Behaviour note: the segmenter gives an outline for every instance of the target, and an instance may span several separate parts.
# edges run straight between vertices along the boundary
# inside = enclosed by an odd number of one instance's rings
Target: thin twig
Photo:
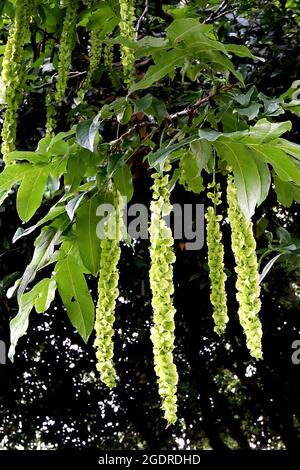
[[[205,23],[213,22],[220,13],[222,17],[224,13],[223,14],[224,9],[226,9],[228,5],[228,0],[224,0],[215,11],[213,11],[209,17],[203,22]]]
[[[149,4],[148,0],[145,0],[145,6],[143,11],[136,24],[136,29],[135,27],[136,35],[136,39],[138,39],[138,36],[142,21],[148,12]]]
[[[38,90],[48,86],[51,86],[53,83],[53,81],[58,79],[58,73],[55,73],[51,78],[44,83],[40,85],[36,86],[33,86],[34,90]],[[68,76],[71,78],[75,78],[86,74],[86,71],[81,71],[83,72],[76,71],[78,72],[69,72]]]
[[[214,17],[214,21],[215,21],[221,18],[222,17],[227,15],[231,13],[233,13],[237,10],[234,8],[229,10],[225,10],[225,11],[220,13],[218,16]]]
[[[157,124],[152,122],[146,121],[144,122],[138,123],[136,124],[120,136],[120,137],[115,140],[111,142],[111,145],[115,146],[122,142],[133,133],[141,128],[146,127],[157,127]]]
[[[221,93],[224,92],[228,91],[234,88],[237,85],[225,85],[225,86],[218,88],[213,89],[211,93],[205,97],[198,99],[194,104],[187,107],[182,110],[177,112],[170,115],[170,120],[172,120],[185,116],[192,115],[196,113],[198,108],[204,105],[209,102],[212,98]]]

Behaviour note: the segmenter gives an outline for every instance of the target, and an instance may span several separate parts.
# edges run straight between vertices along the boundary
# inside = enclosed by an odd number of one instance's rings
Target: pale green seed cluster
[[[236,264],[237,281],[236,285],[237,291],[237,299],[239,303],[239,311],[238,311],[240,322],[244,330],[248,347],[252,356],[257,359],[262,359],[262,348],[261,344],[262,334],[262,326],[258,314],[261,307],[260,295],[259,274],[256,253],[256,243],[253,234],[253,228],[252,221],[248,222],[239,207],[237,199],[237,192],[232,175],[229,175],[227,188],[228,216],[231,227],[232,237],[232,248],[234,253]]]
[[[71,59],[72,53],[75,43],[76,24],[78,4],[78,0],[64,0],[64,6],[66,7],[66,11],[60,41],[59,54],[58,77],[56,88],[55,99],[58,104],[63,98],[66,90],[68,80],[68,76],[71,65]]]
[[[47,138],[48,136],[52,137],[54,135],[54,131],[56,124],[56,109],[53,103],[54,98],[52,93],[47,93],[46,98],[46,126],[45,131]]]
[[[77,101],[81,103],[84,99],[85,95],[91,86],[93,77],[99,66],[101,62],[102,44],[102,40],[99,29],[95,29],[90,32],[90,42],[89,61],[89,65],[86,77],[82,84],[77,96]]]
[[[33,0],[17,0],[15,8],[15,17],[9,33],[8,39],[4,54],[2,65],[1,82],[4,88],[4,92],[2,96],[2,101],[6,104],[6,108],[1,136],[2,140],[1,151],[5,160],[7,154],[15,149],[15,144],[17,124],[18,111],[21,101],[22,91],[26,77],[24,63],[24,48],[29,30],[30,16],[33,6]]]
[[[135,36],[135,30],[134,26],[135,20],[135,0],[119,0],[120,8],[120,21],[119,25],[121,36],[124,38],[133,40]],[[121,47],[121,55],[123,68],[124,78],[125,83],[129,86],[132,82],[134,74],[134,70],[135,58],[133,50],[127,46],[123,45]]]
[[[220,335],[224,333],[228,321],[227,302],[227,297],[225,285],[226,279],[227,278],[224,269],[224,248],[222,242],[222,235],[220,227],[220,223],[222,220],[222,216],[216,214],[216,206],[221,203],[221,198],[220,185],[212,183],[208,187],[214,188],[214,192],[209,192],[208,197],[214,202],[214,207],[210,206],[206,212],[207,230],[208,259],[210,283],[210,300],[213,306],[213,317],[215,325],[214,330],[216,333]]]
[[[114,48],[113,44],[106,44],[103,51],[103,59],[105,68],[108,75],[111,81],[113,82],[113,73],[114,53]]]
[[[151,257],[150,282],[152,293],[153,321],[154,325],[151,329],[151,338],[153,345],[154,355],[155,371],[158,378],[159,392],[162,399],[162,406],[165,418],[169,424],[175,423],[177,410],[177,388],[178,376],[176,367],[173,360],[175,322],[174,321],[175,309],[173,305],[172,296],[174,292],[173,277],[173,269],[172,265],[175,261],[175,256],[173,250],[173,239],[171,230],[166,224],[163,217],[169,214],[171,210],[168,185],[169,181],[169,175],[163,176],[157,173],[153,175],[154,180],[153,191],[153,199],[150,206],[151,212],[151,222],[149,230],[150,236],[150,253]],[[168,167],[164,168],[169,171]]]
[[[123,206],[122,199],[117,193],[115,197],[116,217],[111,216],[108,221],[105,228],[106,238],[101,239],[101,251],[100,272],[98,286],[98,301],[96,311],[95,329],[96,337],[94,345],[96,349],[97,365],[97,369],[100,373],[101,381],[112,389],[116,384],[116,372],[113,359],[114,351],[114,345],[113,340],[114,332],[115,310],[116,300],[118,296],[118,282],[119,278],[118,263],[121,255],[120,240],[120,233],[122,229]]]

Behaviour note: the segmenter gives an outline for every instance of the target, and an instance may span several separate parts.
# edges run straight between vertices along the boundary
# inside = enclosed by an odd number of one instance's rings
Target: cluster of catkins
[[[135,0],[119,0],[120,10],[120,21],[119,25],[121,36],[122,38],[133,40],[135,36],[135,29],[134,25],[135,21]],[[132,49],[125,45],[121,45],[121,55],[123,68],[124,80],[129,87],[132,82],[134,73],[135,56]]]
[[[220,185],[213,182],[207,186],[213,190],[213,192],[208,192],[207,196],[211,199],[214,205],[208,207],[205,215],[207,222],[207,233],[208,261],[211,293],[210,294],[210,299],[214,309],[213,316],[215,325],[214,330],[221,335],[225,331],[228,320],[227,307],[227,297],[225,285],[226,280],[226,276],[224,268],[224,248],[222,242],[222,234],[220,228],[220,224],[222,220],[222,215],[217,215],[216,208],[221,202],[221,196]]]
[[[17,122],[17,114],[21,101],[22,91],[24,87],[24,82],[26,78],[24,63],[24,46],[26,42],[29,30],[30,15],[34,1],[32,0],[17,0],[15,7],[15,15],[13,23],[9,32],[8,40],[6,45],[2,65],[1,82],[5,91],[2,100],[6,106],[6,108],[2,130],[2,141],[1,150],[4,160],[9,152],[15,150],[15,145]]]
[[[151,331],[151,338],[153,345],[155,369],[158,380],[159,389],[159,393],[162,399],[162,406],[165,418],[170,425],[176,421],[177,403],[177,397],[176,397],[178,377],[176,367],[173,361],[173,354],[175,335],[174,336],[175,326],[174,320],[175,310],[173,305],[172,296],[174,292],[173,275],[173,270],[172,265],[175,260],[175,256],[173,252],[173,244],[174,242],[171,229],[167,226],[164,217],[170,214],[172,208],[169,198],[169,176],[156,173],[153,176],[154,180],[153,191],[153,197],[150,208],[151,210],[151,222],[149,230],[150,236],[150,253],[151,257],[150,280],[150,284],[152,292],[153,324]],[[164,170],[169,171],[171,167],[168,163]]]
[[[23,88],[26,77],[24,63],[24,46],[30,33],[29,29],[30,17],[36,0],[16,0],[15,7],[15,16],[10,31],[4,54],[0,81],[2,90],[0,99],[1,103],[7,105],[2,130],[2,141],[1,150],[4,160],[8,153],[15,149],[17,121],[17,112],[21,102]],[[72,54],[76,41],[75,37],[76,31],[77,14],[79,6],[79,0],[61,0],[62,7],[66,9],[60,38],[58,64],[58,73],[55,91],[46,95],[46,136],[53,135],[56,124],[57,105],[63,100],[67,86]],[[94,28],[90,34],[89,65],[86,76],[78,92],[77,101],[82,102],[91,85],[94,74],[101,61],[103,39],[98,28]],[[125,39],[134,39],[135,30],[134,25],[135,17],[134,0],[120,0],[120,34]],[[134,66],[135,60],[133,51],[129,46],[121,45],[121,52],[125,84],[129,86],[133,80]],[[106,44],[104,59],[109,75],[113,79],[112,69],[113,57],[113,45]],[[81,0],[88,9],[93,6],[95,0]]]
[[[169,198],[169,176],[156,173],[152,176],[154,180],[153,191],[153,199],[151,203],[150,246],[151,263],[150,274],[150,284],[152,292],[153,324],[151,331],[151,338],[153,345],[155,369],[158,378],[159,392],[162,399],[162,406],[166,420],[170,425],[176,421],[177,403],[176,395],[178,378],[176,366],[173,361],[173,354],[175,335],[175,325],[174,321],[175,309],[173,305],[172,297],[174,290],[172,265],[176,259],[172,249],[174,242],[171,229],[167,226],[164,217],[170,213],[172,208]],[[119,242],[124,233],[123,218],[124,202],[115,190],[115,200],[116,218],[111,215],[106,223],[104,237],[101,242],[101,257],[98,290],[98,301],[96,311],[95,331],[96,335],[95,343],[97,359],[97,368],[100,373],[101,379],[108,387],[113,388],[116,384],[116,373],[113,360],[113,342],[116,299],[118,295],[118,285],[119,273],[117,267],[121,252]],[[167,164],[164,170],[169,171],[172,167]]]
[[[236,285],[237,291],[237,298],[239,305],[238,313],[240,322],[244,330],[248,347],[252,356],[257,359],[262,359],[262,354],[261,340],[262,338],[262,328],[260,320],[258,316],[261,306],[260,297],[259,272],[256,254],[256,242],[253,233],[253,226],[251,221],[247,221],[238,204],[237,197],[237,192],[232,175],[229,173],[227,188],[228,216],[231,228],[232,236],[232,247],[236,264],[237,281]]]
[[[231,229],[231,243],[236,265],[235,270],[237,274],[236,286],[237,290],[237,300],[239,304],[238,314],[240,323],[245,333],[247,345],[251,355],[256,359],[262,359],[262,326],[258,315],[261,306],[258,264],[256,254],[256,244],[253,232],[253,226],[251,221],[247,221],[239,206],[237,198],[237,192],[233,176],[229,172],[227,182],[228,217]],[[211,300],[214,310],[213,316],[215,324],[215,331],[219,334],[224,333],[228,321],[226,292],[225,288],[226,276],[224,269],[224,249],[222,243],[222,237],[220,229],[221,216],[216,214],[216,207],[221,201],[220,185],[213,183],[208,186],[214,188],[214,192],[209,192],[208,197],[213,201],[214,206],[209,206],[206,213],[209,275],[211,283]]]
[[[116,190],[114,192],[115,213],[110,214],[105,226],[105,232],[101,241],[101,253],[100,270],[98,286],[98,301],[96,309],[95,331],[96,335],[95,344],[97,360],[97,368],[100,373],[100,378],[109,388],[113,388],[116,384],[116,372],[113,359],[114,349],[113,337],[114,333],[115,309],[116,302],[118,295],[118,282],[119,278],[118,263],[121,255],[120,240],[122,235],[123,215],[124,206],[122,198]]]
[[[63,27],[60,40],[59,52],[58,75],[54,97],[51,93],[46,96],[46,108],[47,112],[46,119],[46,135],[52,135],[56,124],[56,110],[53,103],[53,99],[58,104],[63,100],[67,86],[68,76],[71,66],[71,61],[72,53],[75,43],[76,24],[78,5],[78,0],[63,0],[63,5],[65,8],[65,15],[63,23]]]

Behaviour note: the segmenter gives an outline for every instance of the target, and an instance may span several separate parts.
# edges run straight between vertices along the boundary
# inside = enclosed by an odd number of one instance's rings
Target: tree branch
[[[170,115],[170,120],[174,121],[172,120],[179,118],[179,117],[188,116],[194,115],[197,111],[198,108],[204,105],[209,102],[212,98],[219,94],[233,89],[236,85],[230,84],[232,85],[226,85],[222,87],[218,88],[214,88],[211,93],[207,96],[199,99],[194,104],[187,107],[182,110]]]

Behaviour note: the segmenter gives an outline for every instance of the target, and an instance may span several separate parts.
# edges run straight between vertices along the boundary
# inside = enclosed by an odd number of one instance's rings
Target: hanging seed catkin
[[[78,0],[64,0],[64,5],[66,9],[60,41],[59,55],[58,76],[56,87],[55,100],[58,104],[63,98],[67,87],[68,77],[69,72],[71,67],[71,61],[72,53],[75,43],[76,24],[78,4]]]
[[[105,236],[101,241],[101,253],[100,270],[98,286],[98,301],[96,309],[96,314],[95,327],[96,337],[94,345],[96,349],[97,365],[97,369],[100,373],[100,377],[103,383],[112,389],[116,384],[116,372],[113,359],[114,351],[113,337],[114,333],[115,310],[116,300],[118,296],[118,282],[119,278],[118,263],[121,255],[120,240],[120,232],[122,231],[123,215],[124,208],[122,199],[119,194],[115,191],[115,199],[116,217],[111,215],[105,226]]]
[[[48,93],[47,92],[45,101],[46,105],[46,122],[45,133],[47,137],[51,137],[54,135],[54,131],[56,124],[56,109],[54,105],[53,104],[54,98],[53,93]]]
[[[178,377],[177,370],[173,360],[175,322],[174,321],[175,309],[173,305],[172,296],[174,292],[173,277],[173,270],[172,265],[175,260],[175,256],[173,252],[173,244],[174,242],[171,230],[166,224],[163,217],[169,214],[171,210],[168,185],[169,181],[169,175],[162,176],[158,173],[154,174],[153,197],[150,208],[151,210],[151,222],[149,230],[150,236],[150,254],[151,258],[150,279],[150,283],[152,294],[153,321],[154,325],[151,329],[151,339],[153,344],[155,371],[158,378],[159,393],[162,399],[162,406],[165,418],[169,424],[175,423],[177,410],[177,396],[176,398]],[[169,171],[168,165],[164,168]]]
[[[86,77],[81,86],[78,93],[77,98],[77,102],[82,102],[87,92],[91,86],[94,75],[101,62],[102,48],[102,40],[101,35],[99,29],[95,29],[90,32],[90,42],[89,61],[89,65]]]
[[[214,329],[216,333],[220,335],[224,333],[228,321],[227,304],[227,297],[225,285],[226,279],[226,275],[224,269],[224,248],[222,242],[222,234],[220,228],[220,223],[222,220],[222,216],[216,214],[216,208],[221,202],[221,193],[219,184],[211,183],[207,186],[215,191],[208,193],[208,197],[212,200],[215,206],[209,206],[206,212],[207,229],[208,260],[210,283],[210,300],[213,306],[213,317],[215,325]]]
[[[135,21],[135,0],[119,0],[120,10],[120,21],[119,25],[121,36],[124,38],[133,40],[135,37],[135,29],[134,25]],[[127,86],[130,86],[133,80],[134,74],[134,70],[135,58],[133,50],[127,46],[121,44],[121,55],[123,68],[124,80]]]
[[[2,94],[2,100],[6,107],[1,135],[2,139],[1,152],[5,161],[7,154],[15,149],[16,131],[17,127],[18,109],[21,103],[22,90],[25,82],[24,51],[24,47],[29,32],[30,14],[33,7],[33,0],[17,0],[15,7],[15,15],[13,23],[10,30],[3,58],[1,77],[1,81],[4,91]]]
[[[237,282],[236,281],[237,294],[237,298],[239,305],[239,309],[238,313],[240,321],[246,336],[247,346],[252,356],[257,359],[262,359],[262,348],[261,344],[262,334],[262,326],[258,314],[261,308],[260,295],[259,274],[256,253],[256,243],[253,234],[253,226],[251,221],[247,221],[240,209],[237,199],[237,191],[234,182],[233,176],[229,173],[227,188],[228,216],[231,228],[232,246],[236,264]]]

